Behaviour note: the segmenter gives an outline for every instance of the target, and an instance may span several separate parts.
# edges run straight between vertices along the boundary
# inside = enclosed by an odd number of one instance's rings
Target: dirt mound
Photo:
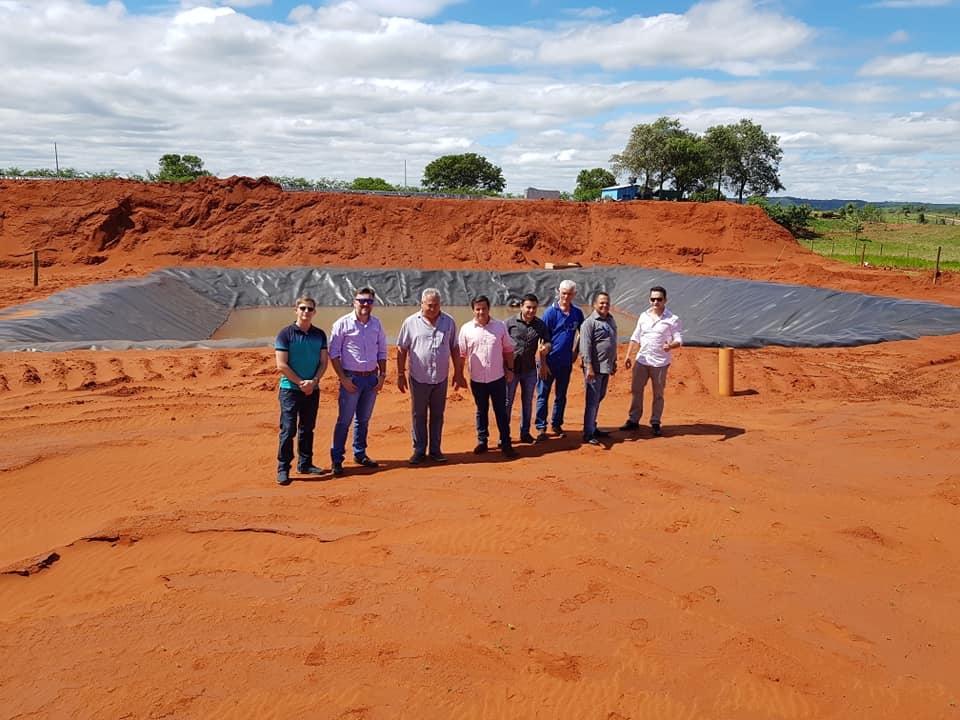
[[[121,180],[78,182],[30,181],[0,182],[3,204],[1,259],[8,265],[22,263],[25,252],[43,248],[45,264],[94,264],[132,261],[153,266],[183,261],[257,265],[327,263],[370,266],[518,268],[558,259],[589,264],[694,264],[722,258],[745,257],[755,261],[808,255],[789,235],[757,209],[726,203],[711,204],[652,202],[613,204],[479,199],[454,200],[285,191],[267,179],[231,178],[223,180],[208,177],[189,184],[150,184]]]
[[[119,180],[85,181],[0,181],[0,269],[14,270],[15,289],[3,282],[0,306],[25,302],[68,287],[144,273],[176,264],[254,267],[324,265],[437,269],[471,268],[505,270],[539,267],[548,262],[578,262],[584,265],[635,265],[686,273],[748,278],[960,303],[960,284],[949,273],[934,287],[928,275],[846,266],[812,253],[757,208],[722,202],[709,204],[644,201],[624,203],[590,203],[483,199],[461,200],[308,192],[286,192],[268,179],[206,178],[187,184],[158,184]],[[45,278],[41,289],[26,286],[33,249],[39,250]]]

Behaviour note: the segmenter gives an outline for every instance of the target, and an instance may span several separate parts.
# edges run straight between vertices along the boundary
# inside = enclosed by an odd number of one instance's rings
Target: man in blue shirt
[[[577,293],[577,287],[574,281],[568,279],[561,282],[558,289],[558,299],[545,312],[542,319],[551,334],[551,348],[546,360],[548,375],[539,379],[537,387],[536,418],[535,422],[538,433],[536,440],[541,441],[546,440],[547,414],[551,387],[556,381],[556,391],[550,425],[555,436],[564,437],[563,426],[568,388],[574,360],[578,352],[578,337],[579,329],[584,320],[583,312],[573,303]]]
[[[322,468],[314,466],[312,461],[314,433],[319,403],[319,382],[326,370],[328,363],[327,336],[322,330],[311,325],[317,305],[312,297],[299,297],[295,303],[296,321],[279,332],[275,342],[276,365],[281,374],[279,391],[280,419],[277,483],[284,486],[290,483],[289,470],[294,457],[293,440],[297,438],[298,463],[297,470],[299,474],[318,475],[324,472]]]

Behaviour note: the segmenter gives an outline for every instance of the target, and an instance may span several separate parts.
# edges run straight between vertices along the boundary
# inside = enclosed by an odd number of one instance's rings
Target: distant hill
[[[781,197],[769,197],[768,200],[773,204],[778,204],[782,206],[807,205],[816,210],[827,211],[839,209],[851,203],[859,207],[867,204],[879,208],[892,208],[909,207],[915,209],[950,211],[960,209],[960,205],[954,204],[921,203],[917,202],[899,201],[868,202],[862,200],[840,199],[810,199],[785,196]]]

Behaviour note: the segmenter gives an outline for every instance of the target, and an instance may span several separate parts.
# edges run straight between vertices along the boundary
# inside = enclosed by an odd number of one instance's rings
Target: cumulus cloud
[[[934,55],[918,52],[902,55],[876,58],[868,62],[861,67],[859,74],[866,76],[884,76],[933,79],[955,84],[960,75],[960,55]]]
[[[49,167],[49,146],[58,141],[62,166],[127,173],[152,170],[165,152],[197,153],[214,173],[349,178],[368,176],[418,183],[427,163],[445,153],[478,152],[503,168],[510,192],[530,186],[572,190],[579,170],[606,166],[611,154],[622,151],[633,126],[667,114],[697,132],[748,117],[780,137],[785,150],[783,177],[790,193],[845,183],[837,167],[881,159],[874,181],[883,192],[895,187],[912,197],[910,178],[891,171],[893,157],[922,156],[925,142],[952,148],[946,138],[957,132],[956,57],[921,54],[876,59],[861,65],[860,75],[806,72],[817,60],[818,29],[760,0],[715,0],[691,5],[686,12],[632,15],[618,20],[595,9],[531,25],[485,27],[468,23],[427,21],[456,4],[443,0],[351,0],[298,7],[282,23],[259,20],[242,12],[254,0],[168,4],[164,12],[133,14],[120,1],[96,5],[82,0],[0,1],[0,167]],[[942,153],[931,174],[943,173],[940,193],[958,187],[945,168],[960,166]],[[923,99],[925,113],[910,116],[902,109]],[[818,178],[794,168],[820,169]]]

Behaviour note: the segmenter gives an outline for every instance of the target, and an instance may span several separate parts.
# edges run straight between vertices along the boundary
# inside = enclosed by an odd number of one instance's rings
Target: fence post
[[[933,283],[936,284],[937,280],[941,275],[940,270],[940,263],[942,248],[942,246],[938,246],[934,277],[933,278]]]
[[[33,276],[33,285],[34,287],[38,286],[39,276],[39,251],[35,249],[32,252]]]

